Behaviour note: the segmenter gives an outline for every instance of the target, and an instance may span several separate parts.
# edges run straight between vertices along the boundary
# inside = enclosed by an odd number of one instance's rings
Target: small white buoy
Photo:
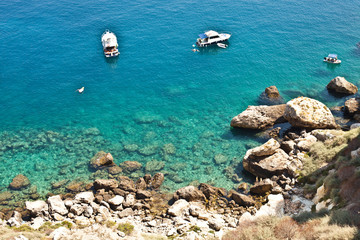
[[[192,47],[195,47],[195,44],[193,44]]]

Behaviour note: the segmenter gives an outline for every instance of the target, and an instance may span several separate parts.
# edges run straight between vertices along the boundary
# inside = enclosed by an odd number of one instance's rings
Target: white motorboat
[[[329,63],[338,64],[342,63],[340,62],[342,61],[337,58],[337,54],[329,54],[326,58],[325,56],[323,61]]]
[[[102,35],[101,39],[103,47],[103,49],[105,57],[115,57],[119,55],[118,46],[116,35],[108,30],[106,30]]]
[[[229,46],[223,43],[217,43],[217,46],[221,48],[226,48]]]
[[[215,31],[211,30],[199,35],[199,37],[196,42],[197,46],[201,47],[205,47],[210,45],[224,42],[228,40],[231,36],[231,34],[227,33],[219,33]]]

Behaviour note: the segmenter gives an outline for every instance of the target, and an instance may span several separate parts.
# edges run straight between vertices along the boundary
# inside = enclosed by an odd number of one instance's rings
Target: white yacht
[[[338,64],[342,63],[340,62],[342,61],[337,58],[337,54],[329,54],[328,57],[324,57],[324,60],[322,61],[329,63]]]
[[[198,38],[196,43],[198,47],[205,47],[210,45],[227,41],[231,36],[231,34],[227,33],[219,33],[215,31],[211,30],[199,35],[199,38]]]
[[[118,46],[116,35],[108,30],[106,30],[102,35],[101,39],[103,47],[103,50],[106,57],[115,57],[119,55]]]

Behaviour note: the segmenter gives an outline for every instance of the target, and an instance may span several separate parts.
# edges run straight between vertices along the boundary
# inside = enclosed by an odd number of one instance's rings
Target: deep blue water
[[[126,160],[137,160],[145,166],[147,162],[154,160],[166,162],[163,170],[168,174],[166,185],[172,189],[185,185],[192,181],[211,182],[222,187],[231,188],[235,184],[223,170],[240,162],[247,149],[262,140],[255,137],[255,133],[241,130],[232,130],[229,126],[231,118],[241,112],[249,105],[257,104],[258,97],[267,86],[276,85],[286,100],[302,95],[318,99],[330,106],[342,104],[345,99],[331,97],[325,89],[326,84],[333,78],[339,75],[360,86],[360,50],[355,46],[360,40],[360,3],[353,0],[336,1],[256,0],[249,1],[211,0],[202,2],[189,0],[167,1],[112,1],[78,1],[62,0],[26,1],[2,0],[0,4],[0,167],[1,174],[0,191],[4,190],[15,175],[23,173],[45,194],[50,188],[50,182],[71,178],[87,179],[91,173],[87,162],[98,150],[111,151],[117,164]],[[227,49],[212,47],[196,53],[191,51],[198,34],[208,29],[233,33]],[[121,54],[117,59],[109,60],[104,58],[100,38],[105,29],[109,29],[117,35]],[[321,59],[329,53],[337,53],[343,63],[336,67],[323,63]],[[226,158],[225,164],[216,165],[213,158],[220,153]],[[139,150],[133,152],[126,150],[129,144],[137,144]],[[171,144],[172,152],[165,154],[163,149],[165,144]],[[79,94],[74,91],[84,85],[85,94]]]

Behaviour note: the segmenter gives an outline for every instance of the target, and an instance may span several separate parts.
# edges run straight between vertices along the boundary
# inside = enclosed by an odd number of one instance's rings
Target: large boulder
[[[17,174],[19,175],[15,176],[9,186],[10,188],[15,190],[19,190],[26,187],[30,185],[30,183],[29,179],[25,176],[21,174]]]
[[[293,176],[293,168],[290,166],[292,165],[288,155],[286,152],[279,148],[280,144],[274,139],[270,139],[270,140],[261,146],[247,151],[245,156],[243,160],[243,165],[244,169],[256,176],[263,178],[270,178],[275,175],[279,175],[284,174]],[[260,150],[263,149],[264,153]]]
[[[339,77],[339,76],[331,80],[327,86],[327,89],[334,92],[347,95],[351,95],[357,93],[358,89],[355,85],[347,81],[344,77]]]
[[[310,98],[304,97],[299,97],[287,102],[284,115],[285,118],[292,126],[297,127],[314,129],[331,128],[337,128],[334,117],[328,107],[327,107],[322,103],[316,100]]]
[[[134,181],[129,178],[125,176],[121,176],[117,178],[119,182],[118,188],[119,188],[125,191],[132,192],[136,192],[135,184]]]
[[[175,201],[180,199],[184,199],[189,202],[194,201],[204,201],[205,199],[203,192],[193,186],[190,185],[179,189],[175,192],[173,197]]]
[[[152,177],[151,182],[151,186],[154,190],[155,189],[159,188],[162,184],[164,180],[164,174],[162,173],[157,173]]]
[[[41,200],[36,200],[38,201],[30,202],[32,201],[27,201],[25,202],[26,210],[29,210],[32,216],[36,216],[34,217],[41,216],[46,216],[48,212],[48,205],[45,201]]]
[[[106,153],[102,151],[99,151],[90,161],[90,163],[91,167],[96,169],[108,166],[114,166],[115,164],[113,160],[113,158],[111,154],[110,153]]]
[[[232,119],[230,125],[233,127],[253,129],[264,129],[270,127],[276,123],[286,122],[283,117],[286,105],[282,104],[281,105],[267,106],[263,105],[259,106],[250,106],[244,111]]]
[[[102,189],[109,190],[117,188],[119,183],[114,179],[96,179],[93,184],[95,189],[95,190]]]
[[[250,192],[254,194],[263,195],[264,195],[272,190],[274,183],[268,178],[261,181],[256,182],[250,189]]]
[[[178,200],[177,200],[173,205],[168,208],[168,214],[175,217],[178,217],[184,214],[184,212],[188,211],[188,209],[190,205],[186,200],[182,199]]]
[[[241,206],[249,207],[250,206],[254,206],[256,201],[249,196],[236,192],[232,192],[231,197],[235,202]]]
[[[277,149],[279,149],[280,145],[279,142],[272,138],[262,145],[249,150],[248,151],[246,154],[247,155],[251,155],[260,157],[261,156],[268,156],[274,154]]]
[[[360,98],[351,98],[345,102],[345,113],[347,113],[349,115],[353,115],[359,112],[360,110]]]
[[[88,191],[90,192],[83,192],[79,193],[75,196],[75,200],[79,202],[85,203],[89,204],[94,201],[95,198],[93,192],[92,192]]]
[[[47,201],[49,205],[49,210],[51,214],[53,214],[57,213],[63,216],[67,214],[68,212],[68,211],[65,205],[60,196],[61,195],[57,195],[49,197]]]
[[[221,188],[215,187],[205,183],[201,183],[199,186],[199,190],[203,192],[207,199],[209,199],[213,197],[217,198],[218,197],[225,196],[226,194],[226,190],[223,188]]]

